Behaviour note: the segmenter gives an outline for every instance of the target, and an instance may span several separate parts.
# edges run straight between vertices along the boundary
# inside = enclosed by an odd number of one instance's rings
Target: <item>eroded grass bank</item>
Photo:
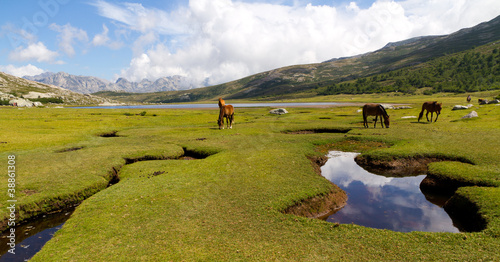
[[[18,200],[27,210],[43,212],[53,207],[50,199],[83,199],[94,193],[78,194],[91,187],[99,192],[84,200],[64,226],[32,261],[66,261],[169,260],[276,260],[329,261],[333,259],[400,260],[426,259],[435,260],[498,260],[500,208],[498,161],[500,157],[498,150],[485,150],[486,146],[499,142],[498,106],[475,108],[481,118],[470,121],[456,120],[465,114],[445,108],[437,123],[423,124],[401,116],[418,115],[418,105],[414,109],[388,111],[392,118],[391,129],[362,129],[362,119],[356,107],[289,109],[290,114],[280,116],[268,115],[268,109],[239,109],[236,113],[234,130],[218,130],[216,123],[217,112],[206,110],[150,110],[144,117],[131,110],[84,110],[64,109],[0,110],[0,120],[13,127],[0,135],[2,158],[15,153],[19,171]],[[478,233],[400,233],[351,225],[336,225],[319,220],[281,213],[287,208],[301,202],[336,190],[335,186],[316,173],[310,159],[325,155],[317,150],[318,146],[349,151],[349,147],[358,147],[365,157],[381,160],[437,156],[460,157],[471,162],[436,162],[429,165],[430,172],[436,176],[453,180],[464,179],[473,183],[486,180],[490,187],[461,187],[456,195],[475,205],[487,222],[486,229]],[[209,156],[203,159],[188,161],[171,160],[185,151],[197,152]],[[105,190],[114,168],[121,181]],[[350,130],[346,132],[291,132],[301,130]],[[6,217],[5,204],[7,200],[2,197],[0,215]],[[103,137],[97,134],[115,131],[115,136]],[[6,184],[2,182],[0,190],[7,190]],[[155,160],[148,160],[145,156],[155,156]],[[141,159],[127,163],[127,159]],[[99,252],[87,252],[98,248]]]

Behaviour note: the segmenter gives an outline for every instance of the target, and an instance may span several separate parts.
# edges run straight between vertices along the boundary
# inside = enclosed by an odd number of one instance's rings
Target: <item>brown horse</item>
[[[218,101],[219,108],[220,108],[225,105],[225,101],[221,98],[219,98],[219,103]]]
[[[376,126],[378,116],[380,116],[380,119],[382,127],[384,127],[384,123],[385,123],[385,128],[389,128],[390,121],[389,120],[389,116],[386,111],[384,107],[380,104],[365,104],[363,107],[363,113],[364,127],[368,128],[368,124],[367,117],[370,116],[375,116],[375,120],[374,129]],[[382,118],[384,118],[384,122],[383,122],[382,123]]]
[[[232,105],[222,105],[220,108],[220,112],[218,120],[219,129],[224,129],[224,118],[226,118],[226,122],[229,129],[232,129],[232,125],[234,120],[234,109]]]
[[[432,122],[433,114],[433,112],[436,112],[436,118],[434,122],[436,122],[441,111],[442,107],[442,103],[437,103],[437,101],[432,101],[434,102],[424,102],[422,106],[422,109],[419,115],[418,121],[420,121],[423,116],[424,110],[427,110],[426,116],[428,123],[429,121],[428,114],[431,113],[431,117],[430,122]]]

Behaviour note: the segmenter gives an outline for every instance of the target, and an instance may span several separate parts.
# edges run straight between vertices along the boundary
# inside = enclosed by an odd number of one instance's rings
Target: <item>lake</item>
[[[168,104],[146,105],[123,105],[101,106],[84,106],[72,107],[70,108],[85,109],[191,109],[214,108],[218,108],[218,103],[211,103],[209,104]],[[238,103],[230,104],[237,108],[262,107],[327,107],[347,105],[352,105],[354,106],[359,104],[352,103],[326,102],[313,102],[309,103]]]

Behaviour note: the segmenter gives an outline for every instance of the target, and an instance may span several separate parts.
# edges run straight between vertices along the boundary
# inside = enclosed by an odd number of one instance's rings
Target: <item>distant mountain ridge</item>
[[[50,103],[61,103],[75,105],[92,105],[106,103],[115,103],[117,102],[107,98],[104,98],[88,94],[83,94],[65,89],[58,86],[46,84],[21,78],[1,72],[0,73],[0,98],[5,101],[21,98],[31,100],[32,102],[37,101],[42,101]]]
[[[29,80],[51,85],[58,86],[78,93],[87,94],[103,91],[128,92],[135,93],[142,93],[170,91],[184,90],[194,88],[187,80],[185,77],[179,76],[173,76],[160,78],[154,81],[152,81],[145,79],[139,82],[130,82],[124,78],[120,78],[114,83],[107,80],[91,76],[79,76],[73,75],[63,72],[54,73],[50,72],[46,72],[39,75],[33,76],[25,76],[22,78]]]

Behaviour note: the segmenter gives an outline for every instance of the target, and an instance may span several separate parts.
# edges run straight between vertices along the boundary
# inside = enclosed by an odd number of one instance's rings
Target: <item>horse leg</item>
[[[418,122],[420,121],[423,116],[424,110],[422,110],[419,115]]]
[[[376,124],[378,120],[378,115],[375,116],[374,128],[376,128]]]
[[[384,128],[383,120],[383,116],[381,114],[380,119],[381,123],[381,127]]]
[[[229,118],[230,122],[230,125],[229,129],[232,129],[233,119],[234,121],[234,117],[232,114]]]
[[[429,122],[429,118],[428,117],[429,112],[427,109],[426,116],[428,122]],[[432,115],[431,116],[432,118]]]
[[[368,128],[367,122],[367,118],[365,114],[363,114],[363,126],[366,128]]]
[[[433,122],[436,122],[440,113],[438,112],[436,112],[436,116],[437,114],[435,121]]]

